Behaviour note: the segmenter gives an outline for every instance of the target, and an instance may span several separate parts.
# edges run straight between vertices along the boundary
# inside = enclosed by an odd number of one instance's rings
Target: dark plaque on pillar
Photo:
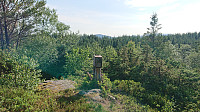
[[[100,55],[95,55],[94,58],[94,65],[93,63],[94,69],[94,73],[95,79],[101,81],[101,75],[102,61],[102,56]]]
[[[99,55],[95,55],[94,58],[94,66],[97,68],[102,68],[102,56]]]

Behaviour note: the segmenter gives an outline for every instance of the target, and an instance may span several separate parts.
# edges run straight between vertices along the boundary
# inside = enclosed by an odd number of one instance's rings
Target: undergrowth
[[[79,95],[77,91],[72,89],[59,92],[54,92],[50,90],[46,89],[48,90],[36,91],[26,90],[22,88],[18,88],[14,87],[10,88],[4,86],[0,86],[0,111],[9,111],[13,112],[20,111],[43,111],[58,112],[56,111],[62,112],[71,111],[75,111],[79,112],[80,111],[91,111],[100,110],[100,112],[102,108],[101,107],[100,109],[98,104],[90,103],[87,102],[86,98],[82,97],[84,96]]]

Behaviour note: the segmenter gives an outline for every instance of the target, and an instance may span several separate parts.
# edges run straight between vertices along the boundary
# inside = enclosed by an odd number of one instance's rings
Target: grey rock
[[[74,83],[75,85],[76,83],[76,82],[69,80],[54,80],[56,81],[51,80],[47,80],[40,84],[41,86],[42,84],[43,88],[44,88],[56,91],[59,91],[69,89],[75,89]]]
[[[100,96],[101,90],[99,89],[94,89],[86,91],[83,90],[79,92],[79,94],[89,98],[90,99],[94,101],[102,102],[103,100],[104,99]]]

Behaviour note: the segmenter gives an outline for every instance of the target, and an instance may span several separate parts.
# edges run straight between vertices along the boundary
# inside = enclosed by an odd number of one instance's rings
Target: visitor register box
[[[97,68],[102,68],[102,56],[100,55],[95,55],[94,58],[94,67]]]

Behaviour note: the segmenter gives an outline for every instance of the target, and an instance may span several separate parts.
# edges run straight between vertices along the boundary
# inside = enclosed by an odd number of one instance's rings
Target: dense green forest
[[[76,81],[78,84],[77,91],[81,89],[87,89],[100,88],[102,91],[102,97],[106,98],[110,95],[114,96],[119,99],[121,98],[126,99],[122,105],[125,106],[122,111],[152,111],[171,112],[175,111],[196,112],[200,111],[200,32],[177,34],[163,34],[159,32],[162,27],[159,23],[157,14],[150,15],[150,27],[144,35],[113,37],[106,36],[101,38],[95,35],[80,34],[70,31],[70,27],[59,21],[55,10],[45,6],[46,1],[42,0],[1,0],[0,3],[0,57],[0,111],[98,111],[109,111],[104,109],[99,105],[89,103],[81,96],[76,96],[80,98],[73,99],[73,103],[68,99],[65,103],[60,103],[56,95],[73,94],[67,91],[69,93],[55,93],[48,90],[39,91],[37,87],[39,83],[46,79],[56,78],[58,80],[62,78]],[[101,55],[103,58],[103,66],[102,70],[103,78],[103,83],[94,80],[90,80],[86,72],[93,73],[93,55]]]

